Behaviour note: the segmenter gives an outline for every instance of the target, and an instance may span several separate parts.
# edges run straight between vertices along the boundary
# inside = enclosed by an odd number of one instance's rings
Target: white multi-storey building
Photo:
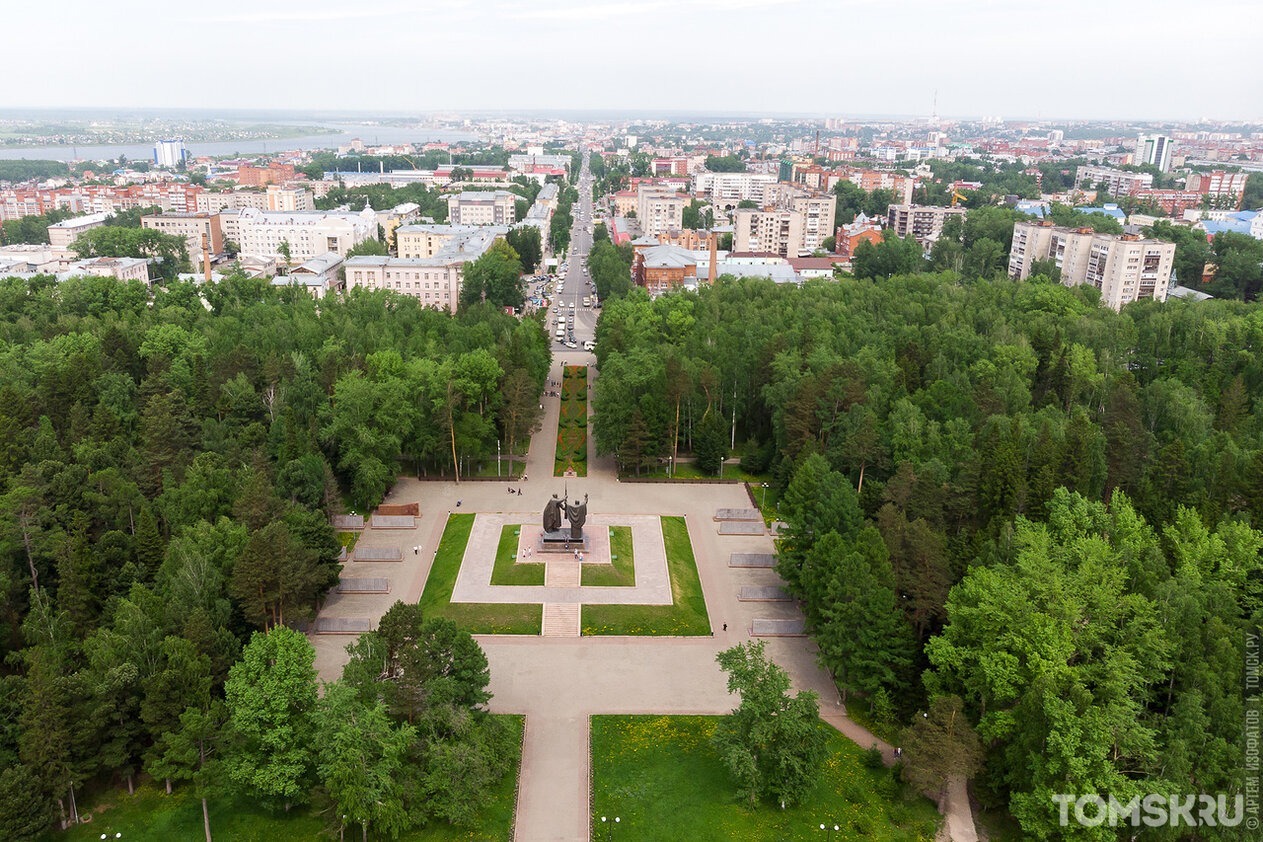
[[[1152,188],[1153,180],[1152,174],[1121,171],[1112,168],[1084,165],[1076,168],[1076,185],[1087,190],[1093,190],[1104,183],[1108,192],[1114,196],[1131,195],[1139,190]]]
[[[50,245],[55,249],[67,250],[79,235],[90,229],[103,226],[113,216],[113,212],[102,212],[76,217],[52,224],[47,227]]]
[[[503,190],[493,191],[469,191],[451,194],[447,197],[449,222],[454,225],[510,225],[516,221],[516,202],[520,197],[515,193]]]
[[[1066,228],[1054,226],[1051,221],[1016,223],[1007,273],[1014,279],[1025,279],[1030,275],[1035,261],[1054,260],[1065,286],[1089,284],[1100,290],[1103,302],[1117,311],[1125,304],[1142,299],[1166,300],[1173,267],[1175,244],[1143,238],[1133,234],[1115,235],[1098,233],[1089,228]]]
[[[1171,137],[1163,135],[1150,135],[1142,134],[1138,136],[1135,157],[1135,163],[1139,165],[1153,165],[1163,172],[1170,172],[1173,147]]]
[[[652,236],[680,229],[682,225],[682,215],[685,202],[684,196],[678,193],[671,186],[642,183],[637,186],[637,218],[643,233]]]
[[[762,205],[765,200],[765,193],[768,187],[776,184],[777,178],[775,174],[742,172],[734,173],[718,173],[705,172],[694,175],[694,192],[704,197],[721,210],[731,210],[743,201],[752,201]]]
[[[896,236],[903,237],[911,235],[923,246],[928,246],[938,239],[941,234],[946,219],[952,216],[966,216],[965,208],[953,207],[892,204],[888,209],[887,225]]]
[[[415,298],[423,305],[455,312],[459,303],[464,266],[484,254],[496,240],[503,237],[508,229],[503,226],[412,225],[395,229],[401,257],[355,256],[345,262],[346,288],[384,289]],[[423,256],[404,256],[405,242],[411,253]]]
[[[166,139],[155,142],[153,157],[156,166],[172,169],[177,168],[185,159],[187,152],[181,139]]]
[[[768,207],[757,209],[743,208],[735,211],[733,251],[738,252],[774,253],[784,257],[797,257],[821,249],[825,238],[833,235],[833,226],[836,196],[800,190],[787,184],[773,184],[765,191]]]
[[[309,211],[283,212],[269,212],[246,207],[235,214],[235,225],[221,225],[225,236],[238,242],[242,256],[271,257],[281,254],[281,243],[288,243],[291,263],[300,264],[330,251],[344,257],[349,249],[377,235],[377,220],[375,212],[370,208],[357,212]]]

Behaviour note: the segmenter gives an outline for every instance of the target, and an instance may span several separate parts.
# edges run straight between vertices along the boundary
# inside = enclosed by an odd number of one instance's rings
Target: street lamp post
[[[831,842],[832,838],[832,835],[840,830],[839,825],[834,824],[830,827],[828,827],[823,823],[819,825],[819,829],[827,833],[826,842]]]
[[[766,491],[768,487],[768,483],[764,482],[761,485],[761,503],[760,508],[763,509],[765,508],[766,498]]]
[[[501,441],[497,438],[497,477],[500,478],[501,476]]]
[[[603,835],[606,840],[613,840],[613,829],[621,822],[621,818],[617,816],[613,817],[612,822],[609,821],[607,816],[601,816]]]

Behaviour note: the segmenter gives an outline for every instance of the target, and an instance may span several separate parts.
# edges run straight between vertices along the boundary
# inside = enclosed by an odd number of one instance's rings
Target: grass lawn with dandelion
[[[584,605],[581,613],[582,635],[657,635],[690,636],[709,635],[711,629],[685,517],[661,517],[661,522],[673,600],[673,605]]]
[[[631,526],[609,526],[609,541],[611,560],[610,564],[598,564],[584,563],[581,568],[581,585],[601,587],[635,587],[635,577],[633,537]]]
[[[452,593],[474,523],[475,514],[455,513],[449,516],[420,601],[424,616],[428,618],[440,617],[449,619],[471,634],[516,634],[539,635],[542,627],[542,604],[451,603]]]
[[[122,842],[166,842],[170,840],[198,840],[204,838],[201,804],[188,787],[178,787],[172,795],[166,795],[161,786],[148,784],[138,787],[135,795],[129,796],[125,790],[112,790],[90,801],[90,808],[82,812],[92,816],[92,821],[47,838],[59,842],[97,842],[104,833],[110,840],[120,833]],[[222,796],[208,801],[213,838],[238,842],[289,842],[338,837],[336,829],[330,832],[324,818],[309,807],[296,807],[287,812],[271,811],[243,796]],[[460,840],[512,840],[524,716],[502,715],[516,736],[513,743],[516,753],[505,776],[490,792],[491,798],[469,826],[455,827],[440,822],[399,836],[403,842],[456,842]],[[360,839],[360,828],[347,827],[346,839]]]
[[[840,826],[833,840],[887,840],[891,842],[932,842],[941,817],[931,803],[899,783],[889,769],[872,770],[862,765],[863,750],[830,728],[826,760],[817,784],[802,804],[783,810],[767,803],[753,807],[737,797],[735,785],[710,739],[721,717],[691,716],[593,716],[591,723],[593,841],[609,838],[610,822],[601,825],[600,816],[620,818],[614,838],[643,842],[727,842],[732,839],[747,842],[823,842],[820,824]]]

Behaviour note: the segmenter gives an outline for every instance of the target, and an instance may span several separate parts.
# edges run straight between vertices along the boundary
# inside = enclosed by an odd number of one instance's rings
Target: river
[[[476,141],[479,136],[467,131],[344,123],[328,124],[329,128],[339,129],[338,133],[268,140],[234,140],[218,142],[191,142],[185,144],[190,156],[225,156],[266,154],[292,150],[332,149],[358,138],[367,145],[408,143]],[[89,160],[115,160],[122,154],[130,160],[153,160],[153,144],[138,144],[32,146],[0,147],[0,160],[55,160],[62,161]]]

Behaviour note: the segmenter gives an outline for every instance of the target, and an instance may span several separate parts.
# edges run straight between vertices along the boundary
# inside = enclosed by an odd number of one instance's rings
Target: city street
[[[573,207],[574,225],[569,249],[567,271],[559,276],[546,326],[553,340],[554,353],[581,350],[584,342],[595,339],[595,328],[599,313],[594,307],[584,307],[583,298],[595,299],[595,291],[591,285],[591,276],[585,263],[593,244],[593,236],[588,229],[593,223],[592,181],[588,166],[589,158],[585,152],[583,165],[577,186],[580,198]],[[555,336],[557,316],[565,315],[568,326],[573,318],[575,349],[567,348],[564,342],[558,342]]]

